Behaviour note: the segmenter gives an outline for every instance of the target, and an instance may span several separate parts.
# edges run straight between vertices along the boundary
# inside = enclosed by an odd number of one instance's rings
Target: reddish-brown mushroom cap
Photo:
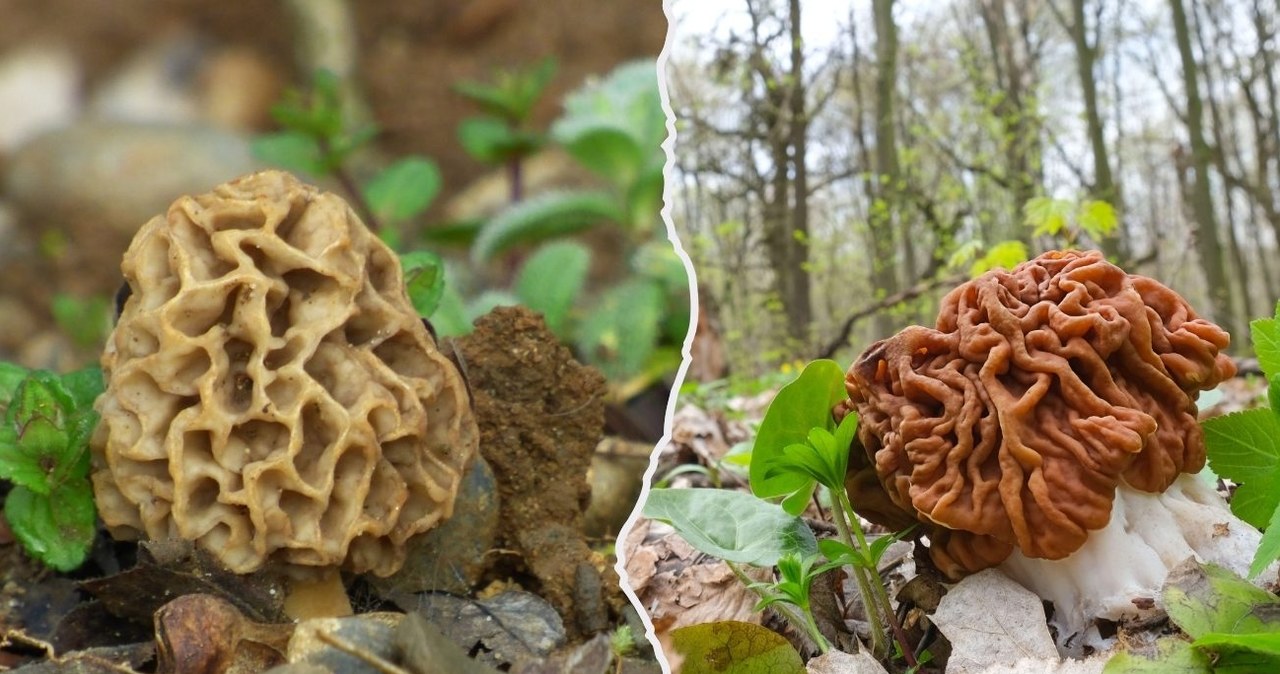
[[[1200,471],[1205,461],[1203,439],[1196,418],[1195,397],[1235,373],[1233,362],[1223,353],[1230,337],[1215,324],[1200,318],[1176,292],[1149,278],[1127,274],[1095,252],[1054,251],[1007,271],[995,270],[958,287],[943,299],[936,329],[913,326],[868,348],[848,371],[845,382],[852,400],[836,409],[837,417],[855,409],[861,418],[857,437],[866,453],[853,452],[847,484],[854,503],[873,503],[871,519],[897,527],[910,516],[924,524],[933,560],[946,575],[956,577],[998,564],[1016,548],[1029,557],[1060,559],[1079,549],[1090,532],[1107,525],[1116,488],[1123,482],[1142,491],[1163,492],[1181,473]]]

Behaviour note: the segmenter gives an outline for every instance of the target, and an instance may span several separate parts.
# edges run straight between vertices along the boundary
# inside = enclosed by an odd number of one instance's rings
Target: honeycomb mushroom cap
[[[940,570],[953,578],[1001,563],[1015,548],[1028,557],[1060,560],[1081,547],[1090,531],[1107,526],[1117,486],[1125,484],[1146,492],[1162,492],[1184,472],[1198,472],[1205,463],[1204,443],[1196,416],[1196,396],[1234,374],[1235,366],[1223,352],[1230,337],[1216,325],[1198,317],[1182,296],[1151,279],[1126,273],[1096,252],[1054,251],[1007,271],[995,270],[957,287],[943,299],[936,329],[913,326],[866,349],[845,376],[850,400],[836,409],[837,417],[856,409],[860,422],[857,438],[866,452],[852,452],[848,485],[855,506],[860,500],[877,505],[873,518],[894,526],[913,519],[924,523],[932,557]]]
[[[301,576],[319,566],[388,575],[402,566],[405,541],[449,516],[464,467],[476,451],[477,433],[464,382],[451,362],[440,353],[407,298],[398,259],[359,219],[342,199],[301,183],[288,174],[268,170],[229,182],[204,195],[183,198],[141,228],[124,257],[122,269],[131,292],[102,359],[108,387],[95,405],[102,419],[92,444],[95,496],[104,522],[116,538],[191,539],[235,572],[249,572],[269,564]]]

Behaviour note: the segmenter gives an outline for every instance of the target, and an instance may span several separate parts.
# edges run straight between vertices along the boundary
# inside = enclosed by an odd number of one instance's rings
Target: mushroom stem
[[[354,612],[339,572],[331,568],[316,578],[296,579],[291,580],[288,594],[285,599],[283,610],[288,617],[298,622],[308,619],[349,616]]]
[[[1000,567],[1007,575],[1055,605],[1051,624],[1057,627],[1060,645],[1088,628],[1095,617],[1117,621],[1142,617],[1161,611],[1160,592],[1170,570],[1189,557],[1220,565],[1244,577],[1260,539],[1260,531],[1233,515],[1220,495],[1199,475],[1183,474],[1162,494],[1143,492],[1122,482],[1117,489],[1110,520],[1104,528],[1091,532],[1085,544],[1062,560],[1031,559],[1016,550]]]

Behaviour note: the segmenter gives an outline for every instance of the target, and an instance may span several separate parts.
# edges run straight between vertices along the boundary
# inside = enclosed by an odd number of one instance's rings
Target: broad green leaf
[[[260,136],[252,140],[251,148],[255,157],[264,162],[290,171],[316,177],[326,174],[328,168],[319,147],[313,138],[303,133],[294,131],[285,131]]]
[[[87,480],[82,480],[77,483],[69,483],[49,495],[38,494],[21,486],[15,486],[6,497],[4,513],[16,537],[30,554],[51,567],[64,572],[73,570],[82,564],[92,543],[95,532],[95,512],[92,491]]]
[[[72,400],[62,387],[58,375],[39,370],[34,372],[19,385],[5,413],[3,427],[0,431],[0,476],[41,494],[47,494],[79,468],[85,447],[71,446],[68,425]]]
[[[1208,656],[1193,647],[1187,642],[1175,637],[1166,637],[1157,642],[1157,655],[1153,658],[1149,658],[1123,650],[1111,658],[1104,667],[1103,674],[1213,674],[1214,668]]]
[[[440,173],[435,163],[423,157],[414,156],[401,159],[378,174],[365,185],[363,192],[372,210],[385,222],[395,222],[407,220],[420,214],[429,206],[439,192],[442,183]]]
[[[590,251],[583,245],[570,241],[560,241],[542,246],[525,262],[515,282],[515,290],[522,303],[529,308],[542,313],[549,329],[563,337],[566,317],[581,294],[590,264]]]
[[[1269,378],[1267,394],[1269,408],[1276,414],[1280,414],[1280,373]]]
[[[643,168],[653,148],[643,147],[638,144],[637,139],[613,120],[592,119],[577,123],[572,131],[571,139],[563,141],[565,149],[584,166],[617,186],[625,188],[633,184]],[[557,128],[563,134],[564,124]]]
[[[682,668],[683,674],[804,674],[806,670],[800,655],[783,636],[762,626],[751,623],[732,621],[722,621],[682,627],[672,631],[673,648],[684,657]]]
[[[1255,354],[1264,373],[1269,379],[1280,375],[1280,320],[1273,318],[1263,318],[1254,320],[1250,323],[1251,333]],[[1277,306],[1277,315],[1280,315],[1280,306]]]
[[[761,498],[787,497],[784,505],[790,513],[797,514],[803,510],[814,488],[814,480],[792,473],[766,475],[777,461],[785,460],[785,448],[790,445],[806,443],[811,428],[835,429],[831,408],[848,397],[844,385],[844,370],[832,360],[817,360],[808,364],[797,379],[783,387],[771,403],[761,424],[753,446],[750,479],[752,493]]]
[[[454,284],[448,282],[446,273],[446,281],[436,309],[430,318],[433,327],[440,338],[456,337],[470,333],[473,327],[471,319],[468,315],[466,304],[461,295]]]
[[[1220,476],[1235,481],[1238,485],[1231,502],[1231,510],[1243,520],[1259,528],[1267,526],[1280,501],[1280,415],[1269,409],[1254,409],[1207,419],[1202,424],[1210,467]]]
[[[604,222],[620,222],[622,217],[615,197],[605,192],[585,191],[561,191],[542,194],[523,201],[500,213],[481,228],[472,249],[472,257],[475,262],[481,263],[516,245],[535,243],[549,238],[571,234]]]
[[[666,304],[662,289],[656,281],[643,278],[632,278],[606,291],[584,321],[579,331],[578,346],[588,360],[602,369],[612,379],[626,378],[639,372],[655,348]]]
[[[567,146],[573,144],[582,135],[587,135],[602,124],[611,124],[633,138],[639,148],[648,148],[653,154],[662,154],[661,144],[666,137],[666,115],[662,108],[656,68],[652,60],[641,60],[619,66],[603,79],[590,82],[565,98],[565,114],[552,126],[552,134],[556,141]]]
[[[1193,560],[1188,560],[1171,571],[1162,592],[1162,596],[1170,619],[1194,640],[1214,632],[1242,634],[1280,632],[1280,601],[1275,596],[1222,568],[1211,564],[1201,564]]]
[[[1272,514],[1260,541],[1249,569],[1249,578],[1255,578],[1261,573],[1273,562],[1280,558],[1280,508],[1277,508]]]
[[[1081,206],[1079,213],[1078,220],[1081,229],[1096,241],[1112,234],[1115,230],[1118,224],[1115,212],[1111,204],[1100,200],[1086,200]]]
[[[414,251],[400,256],[407,291],[412,304],[419,315],[426,318],[431,318],[439,306],[445,288],[444,267],[440,256],[430,251]]]
[[[742,492],[716,489],[651,489],[643,509],[644,517],[669,523],[695,548],[704,553],[729,561],[765,567],[774,566],[784,554],[793,553],[806,556],[817,553],[817,545],[812,532],[802,519],[788,514],[779,507]]]
[[[665,232],[665,224],[659,216],[664,203],[665,169],[665,155],[657,155],[650,158],[650,162],[626,188],[626,223],[632,231],[643,232],[646,227],[651,227],[662,236]]]

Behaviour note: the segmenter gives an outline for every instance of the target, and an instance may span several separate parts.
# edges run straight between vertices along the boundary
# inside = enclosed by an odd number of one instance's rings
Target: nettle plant
[[[90,463],[89,440],[98,419],[92,403],[103,390],[102,371],[95,366],[62,375],[42,370],[29,370],[13,364],[0,362],[0,478],[11,482],[4,500],[4,516],[15,536],[32,556],[60,572],[74,570],[84,561],[94,540],[96,511],[89,477]]]
[[[848,398],[842,367],[830,359],[810,362],[796,379],[779,390],[760,424],[751,453],[749,471],[752,494],[718,489],[652,489],[643,510],[645,517],[669,523],[697,550],[724,559],[761,599],[756,610],[771,607],[809,638],[821,653],[834,647],[820,631],[810,608],[810,594],[815,578],[828,571],[847,568],[861,595],[869,628],[867,649],[879,659],[900,658],[909,667],[917,667],[930,657],[908,644],[877,568],[888,546],[911,531],[872,537],[865,534],[844,486],[849,456],[857,425],[857,414],[850,413],[837,425],[830,410]],[[718,623],[675,631],[675,644],[691,656],[734,634],[768,632],[764,628],[736,623]],[[772,663],[783,671],[804,671],[800,655],[786,641],[758,636],[741,659]],[[829,512],[839,536],[819,541],[801,516],[812,503],[830,502]],[[773,580],[756,582],[741,566],[776,569]],[[815,500],[815,490],[821,488],[824,499]]]
[[[516,269],[509,287],[482,292],[466,303],[450,283],[435,324],[442,334],[465,331],[471,320],[499,304],[522,304],[543,314],[552,330],[616,383],[620,398],[640,389],[679,367],[681,346],[688,329],[689,284],[684,266],[665,236],[665,226],[661,218],[666,129],[656,72],[651,61],[623,65],[601,79],[589,82],[566,98],[562,116],[553,123],[545,139],[601,180],[602,188],[552,190],[518,200],[478,226],[469,252],[474,265]],[[489,111],[489,122],[466,121],[460,133],[474,154],[482,146],[488,159],[517,165],[545,140],[527,128],[521,113],[533,104],[529,97],[544,90],[550,67],[545,62],[529,74],[508,76],[487,88],[472,84],[463,91]],[[574,237],[594,228],[613,228],[621,237],[627,276],[599,291],[587,289],[593,258],[592,248]],[[512,197],[521,197],[516,186]]]

